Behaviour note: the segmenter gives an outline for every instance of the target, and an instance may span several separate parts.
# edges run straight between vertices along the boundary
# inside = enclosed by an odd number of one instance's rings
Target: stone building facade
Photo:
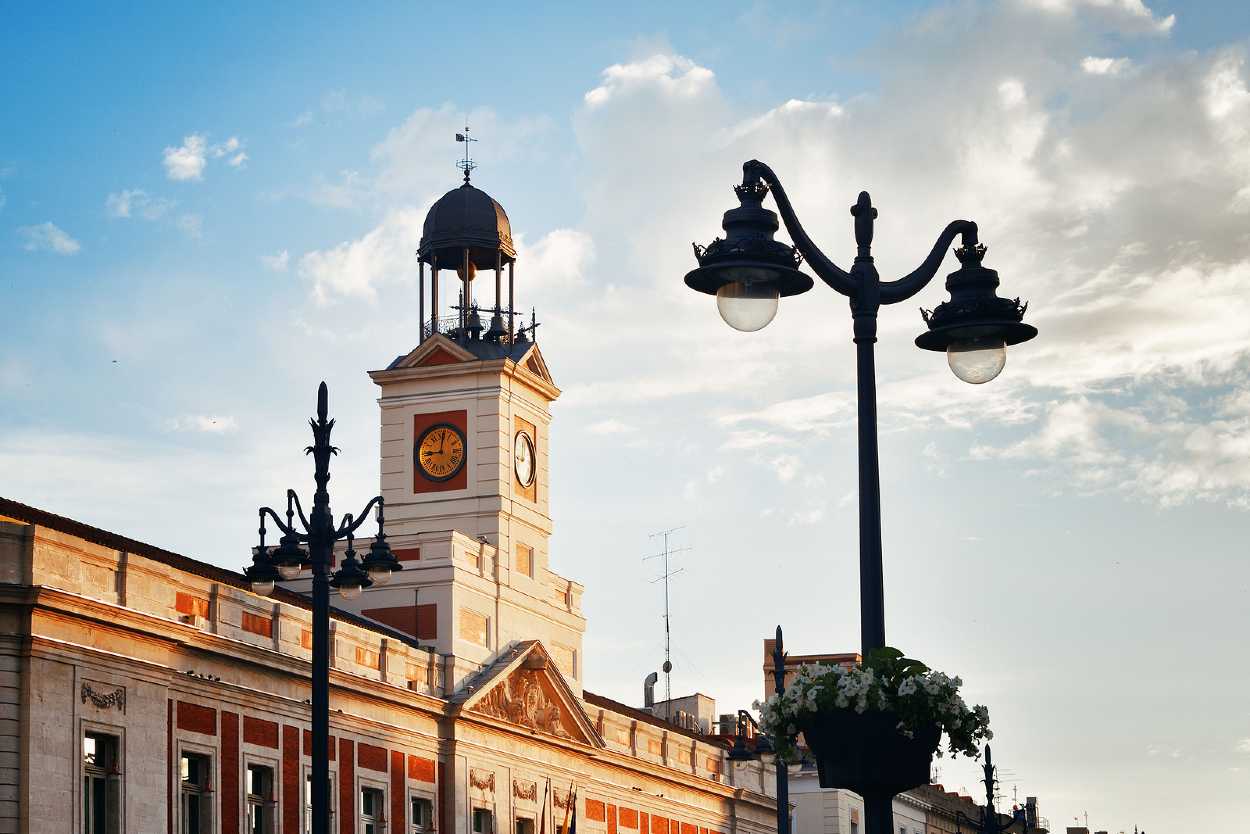
[[[550,570],[549,444],[556,387],[530,328],[519,327],[512,310],[512,242],[504,209],[469,183],[434,204],[423,231],[419,258],[433,270],[428,308],[424,276],[419,306],[430,313],[411,350],[371,376],[380,389],[381,479],[388,538],[404,570],[354,600],[334,597],[331,626],[331,830],[345,834],[561,834],[572,810],[580,834],[769,834],[776,831],[772,783],[755,763],[730,763],[726,741],[586,691],[581,585]],[[12,501],[0,498],[0,834],[299,834],[309,830],[311,621],[306,579],[258,596],[243,575]],[[436,289],[449,263],[461,267],[458,315],[442,317]],[[489,330],[482,326],[473,280],[494,265],[495,304]],[[508,268],[508,308],[501,306],[501,272]]]

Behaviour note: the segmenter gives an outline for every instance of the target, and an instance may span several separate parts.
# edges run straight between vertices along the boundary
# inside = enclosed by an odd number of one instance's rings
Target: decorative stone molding
[[[552,792],[553,802],[556,807],[564,809],[568,808],[573,796],[572,791],[563,791],[553,788]]]
[[[549,698],[541,683],[537,671],[522,669],[501,684],[492,689],[474,709],[494,718],[561,738],[569,738],[569,733],[563,725],[560,706]]]
[[[103,691],[104,684],[82,681],[80,692],[81,701],[85,704],[89,701],[96,707],[100,709],[108,709],[116,707],[121,713],[125,715],[126,697],[125,687],[117,687],[114,691],[108,692]]]
[[[526,800],[532,802],[537,801],[537,783],[532,781],[521,780],[513,779],[513,796],[518,799]]]
[[[470,769],[470,783],[472,787],[493,793],[495,789],[495,773],[477,769]]]

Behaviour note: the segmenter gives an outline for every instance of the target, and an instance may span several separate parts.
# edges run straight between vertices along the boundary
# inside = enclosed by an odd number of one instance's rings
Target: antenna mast
[[[457,161],[456,165],[463,171],[464,181],[467,185],[469,183],[471,171],[476,167],[476,163],[470,158],[469,149],[469,143],[479,141],[470,137],[470,128],[466,122],[463,133],[455,133],[456,142],[461,142],[465,144],[465,152],[464,159]]]
[[[669,543],[670,535],[685,528],[685,525],[650,534],[649,539],[663,538],[663,552],[644,557],[644,561],[663,557],[663,574],[652,580],[652,584],[662,580],[664,584],[664,603],[665,659],[662,669],[665,679],[665,721],[671,724],[671,640],[669,579],[685,569],[670,570],[670,556],[691,550],[691,546],[671,550]]]

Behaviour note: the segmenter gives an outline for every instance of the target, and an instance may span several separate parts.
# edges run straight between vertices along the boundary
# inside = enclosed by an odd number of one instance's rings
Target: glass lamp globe
[[[738,331],[751,332],[760,330],[772,321],[778,310],[780,293],[776,284],[747,283],[740,281],[733,281],[718,288],[716,294],[718,311],[725,322]]]
[[[267,596],[271,595],[275,588],[275,583],[271,580],[265,581],[257,581],[252,583],[251,585],[253,592],[261,596]]]
[[[952,342],[947,349],[948,365],[957,378],[971,384],[983,384],[996,378],[1004,368],[1006,360],[1006,346],[1004,340],[1000,338],[972,339]]]
[[[289,581],[298,578],[302,570],[302,566],[298,564],[279,564],[277,569],[281,577],[285,581]]]
[[[338,590],[343,598],[347,600],[353,600],[359,598],[362,592],[362,587],[359,585],[340,585]]]
[[[391,578],[392,571],[388,568],[383,567],[381,568],[370,568],[366,571],[369,577],[375,585],[380,586],[387,584]]]

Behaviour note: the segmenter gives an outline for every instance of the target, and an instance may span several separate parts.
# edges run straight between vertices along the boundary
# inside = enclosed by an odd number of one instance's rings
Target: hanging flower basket
[[[934,723],[906,737],[898,727],[899,716],[891,712],[866,711],[862,715],[844,708],[811,714],[803,719],[800,730],[817,763],[820,785],[827,788],[847,788],[865,796],[880,794],[892,795],[929,782],[933,755],[940,740],[940,728]]]
[[[783,694],[754,705],[760,711],[762,729],[777,739],[778,753],[791,758],[799,733],[817,761],[821,787],[851,789],[863,795],[893,794],[929,782],[932,757],[943,755],[939,745],[944,732],[951,755],[979,756],[978,743],[993,737],[988,727],[988,711],[984,706],[968,707],[958,693],[962,680],[932,670],[888,646],[870,654],[861,664],[849,667],[804,664]]]

